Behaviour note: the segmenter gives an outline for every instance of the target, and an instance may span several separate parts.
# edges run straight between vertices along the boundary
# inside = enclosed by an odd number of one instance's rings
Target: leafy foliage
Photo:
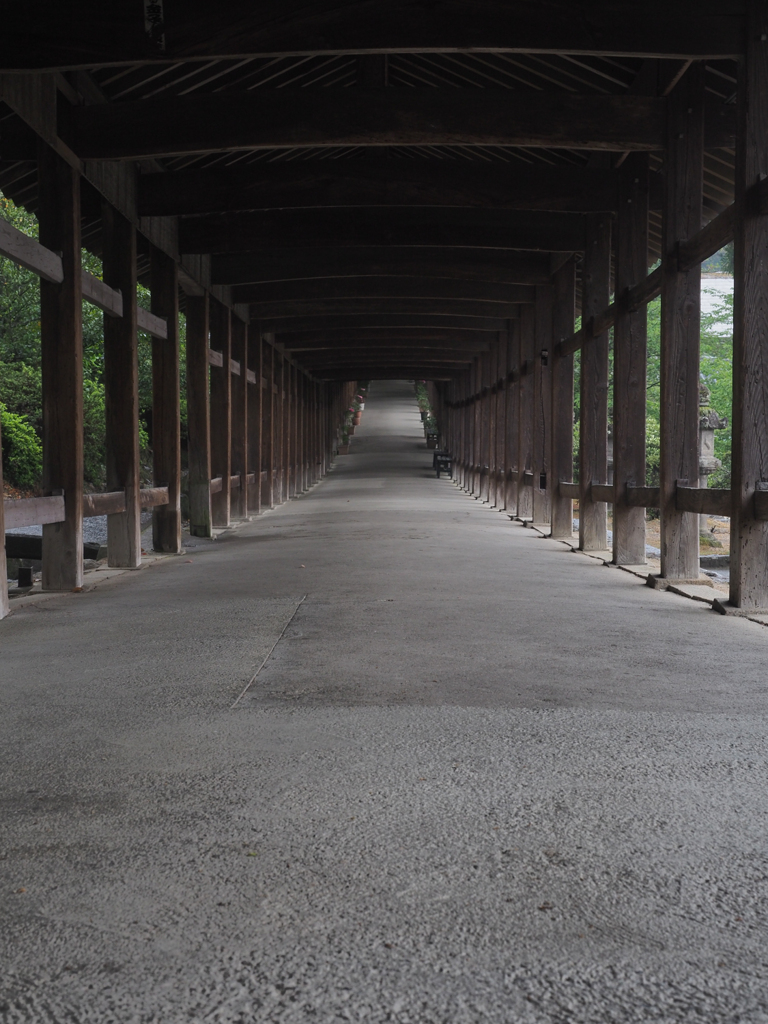
[[[42,435],[42,398],[39,282],[35,274],[0,256],[0,400],[9,415],[16,417],[9,429],[15,437],[21,438],[19,423],[32,430],[39,446]],[[83,363],[84,475],[86,483],[98,490],[106,486],[103,313],[90,303],[83,303]],[[140,332],[138,349],[139,371],[139,435],[143,463],[148,470],[151,460],[150,448],[152,397],[152,339]],[[0,193],[0,216],[28,235],[38,237],[37,219]],[[31,454],[20,471],[24,483],[8,461],[4,467],[8,481],[27,489],[39,486],[41,469]],[[186,438],[186,325],[183,315],[180,319],[180,372],[182,436]],[[82,267],[96,277],[102,278],[101,260],[83,249]],[[150,307],[150,291],[139,285],[136,299],[145,309]]]
[[[42,473],[42,445],[35,431],[25,417],[8,411],[0,402],[0,428],[2,435],[2,452],[4,471],[10,483],[22,488],[32,488],[36,486]]]

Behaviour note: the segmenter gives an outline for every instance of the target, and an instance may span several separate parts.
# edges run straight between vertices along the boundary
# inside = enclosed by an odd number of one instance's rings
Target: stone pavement
[[[376,382],[349,455],[310,493],[209,544],[77,593],[30,602],[0,625],[0,1022],[57,1022],[394,1022],[418,1024],[493,1022],[768,1022],[768,630],[748,620],[726,618],[542,538],[434,477],[409,386]]]

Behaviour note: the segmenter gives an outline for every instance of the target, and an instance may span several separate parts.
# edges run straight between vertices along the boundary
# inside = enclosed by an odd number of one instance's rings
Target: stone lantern
[[[716,411],[710,407],[711,395],[709,390],[705,384],[700,383],[700,413],[699,426],[700,436],[699,459],[699,488],[706,488],[708,484],[708,476],[723,465],[714,455],[715,430],[727,427],[728,423],[727,418],[720,417]],[[700,533],[708,533],[707,515],[703,513],[700,517]]]

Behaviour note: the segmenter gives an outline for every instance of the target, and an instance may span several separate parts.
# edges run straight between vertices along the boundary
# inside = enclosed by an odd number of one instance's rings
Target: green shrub
[[[8,411],[4,405],[0,404],[0,428],[2,432],[2,451],[4,475],[8,482],[20,488],[33,488],[39,485],[42,472],[42,445],[35,431],[23,416]]]

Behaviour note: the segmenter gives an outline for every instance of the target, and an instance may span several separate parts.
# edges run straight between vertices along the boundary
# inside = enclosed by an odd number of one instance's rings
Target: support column
[[[505,510],[518,516],[519,458],[520,443],[519,438],[520,416],[519,408],[520,382],[520,320],[509,320],[508,326],[507,375],[508,381],[506,395],[505,485]]]
[[[262,403],[263,391],[261,386],[262,368],[261,352],[262,348],[261,334],[256,324],[249,325],[248,352],[250,367],[256,380],[248,386],[248,471],[254,475],[254,481],[248,490],[248,512],[258,514],[261,510],[261,478],[262,460],[261,453]]]
[[[152,338],[153,408],[153,479],[156,486],[169,486],[169,504],[153,508],[153,548],[157,551],[176,553],[181,552],[181,492],[180,398],[178,296],[178,267],[174,260],[153,246],[151,250],[151,311],[167,321],[167,339]]]
[[[262,380],[260,384],[262,391],[262,430],[261,463],[262,471],[265,475],[262,481],[262,496],[261,500],[263,508],[273,508],[275,503],[274,496],[274,462],[273,411],[274,404],[273,385],[273,363],[274,351],[271,345],[262,338]]]
[[[768,318],[766,284],[768,277],[768,215],[761,213],[750,189],[768,176],[768,10],[761,0],[749,0],[747,7],[746,55],[739,73],[739,121],[736,174],[736,215],[733,382],[733,436],[730,604],[743,609],[768,608],[768,521],[755,519],[755,492],[768,490],[768,372],[764,361],[768,346]]]
[[[608,406],[609,339],[608,330],[593,336],[591,332],[592,319],[607,309],[610,299],[611,230],[609,217],[604,214],[591,214],[586,217],[586,247],[583,265],[582,300],[582,321],[585,331],[585,341],[581,349],[579,478],[580,488],[579,511],[579,548],[586,551],[605,550],[607,546],[607,503],[592,500],[591,484],[607,484],[607,428]]]
[[[248,454],[248,388],[247,375],[248,353],[248,326],[237,317],[233,315],[231,319],[231,337],[232,359],[240,364],[240,374],[231,374],[231,476],[240,476],[240,486],[231,489],[231,518],[244,519],[248,515],[248,487],[247,476]]]
[[[551,486],[551,535],[553,539],[571,540],[573,533],[573,503],[571,498],[562,497],[559,492],[559,480],[573,481],[573,419],[574,397],[574,363],[572,354],[562,356],[557,354],[557,345],[573,333],[575,317],[575,261],[570,259],[553,274],[552,365],[552,396],[551,411],[552,419],[550,464]]]
[[[274,487],[273,491],[275,504],[280,505],[284,500],[284,430],[285,426],[284,418],[283,361],[281,355],[273,348],[272,360],[273,364],[273,380],[272,387],[274,396],[273,417]]]
[[[626,485],[645,486],[646,460],[645,433],[646,423],[647,305],[643,304],[635,310],[630,310],[622,299],[627,290],[642,282],[648,271],[648,155],[637,153],[629,156],[619,171],[619,206],[616,230],[615,258],[616,262],[616,317],[614,326],[613,463],[614,492],[613,527],[613,562],[618,565],[640,565],[645,563],[646,529],[644,508],[630,507],[626,501]]]
[[[534,390],[535,316],[535,307],[529,304],[521,307],[520,332],[520,374],[519,397],[518,460],[518,497],[517,518],[533,520],[533,436]]]
[[[490,427],[491,414],[492,356],[492,350],[482,354],[480,361],[481,376],[480,385],[481,394],[480,405],[480,435],[479,458],[480,475],[478,492],[481,500],[486,503],[489,501],[490,489],[491,460],[490,451],[491,432]]]
[[[187,296],[186,305],[187,412],[188,432],[188,486],[190,513],[190,532],[192,536],[208,537],[212,536],[212,520],[210,487],[211,471],[209,375],[209,295],[207,291],[201,296]]]
[[[9,602],[7,581],[7,562],[4,542],[0,549],[0,620],[8,615],[9,611]],[[2,499],[3,491],[2,435],[0,430],[0,536],[5,537],[4,503]]]
[[[494,489],[492,497],[492,504],[497,508],[502,510],[505,506],[505,483],[506,471],[505,458],[506,436],[506,393],[509,385],[506,380],[507,366],[508,332],[504,330],[498,334],[496,369],[496,378],[497,386],[494,419],[495,423],[494,478]]]
[[[138,353],[136,291],[136,234],[133,225],[104,200],[102,204],[102,253],[104,282],[123,293],[123,317],[103,315],[106,448],[106,491],[125,490],[126,511],[107,516],[108,566],[135,568],[141,564],[140,453],[139,442]]]
[[[45,144],[41,143],[39,153],[39,240],[46,248],[62,253],[64,280],[60,285],[40,280],[43,439],[43,489],[45,494],[65,492],[65,518],[63,522],[43,526],[43,590],[69,590],[83,586],[82,502],[83,492],[83,402],[80,178],[78,173]]]
[[[64,281],[59,285],[40,281],[41,362],[43,385],[43,492],[48,495],[64,491],[66,521],[43,525],[43,590],[72,590],[83,585],[83,345],[80,249],[80,175],[45,144],[40,143],[39,193],[40,244],[61,254]]]
[[[212,522],[214,527],[225,528],[230,525],[231,511],[230,477],[231,473],[231,374],[230,370],[231,348],[231,311],[221,303],[213,299],[210,308],[210,326],[211,348],[222,352],[222,367],[212,367],[210,390],[211,424],[211,473],[214,478],[221,477],[222,488],[211,496]]]
[[[702,215],[705,65],[694,62],[668,98],[662,234],[661,354],[660,493],[661,519],[661,576],[672,579],[699,579],[699,523],[697,514],[678,511],[676,507],[676,487],[679,480],[689,486],[697,486],[699,476],[699,341],[700,319],[700,266],[682,273],[677,268],[677,244],[690,238],[701,229]]]
[[[536,285],[535,299],[534,409],[533,430],[533,519],[535,523],[548,524],[551,520],[551,499],[552,477],[550,470],[551,446],[551,430],[552,376],[551,371],[554,291],[551,284]]]

